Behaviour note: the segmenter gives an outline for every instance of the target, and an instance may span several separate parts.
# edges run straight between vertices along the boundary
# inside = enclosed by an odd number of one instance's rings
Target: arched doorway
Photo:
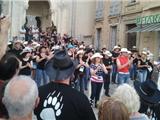
[[[37,27],[39,27],[43,30],[46,30],[46,28],[51,26],[52,25],[51,14],[50,9],[50,5],[48,1],[32,1],[30,0],[29,3],[29,7],[26,14],[27,23],[26,25],[28,26],[33,25]]]

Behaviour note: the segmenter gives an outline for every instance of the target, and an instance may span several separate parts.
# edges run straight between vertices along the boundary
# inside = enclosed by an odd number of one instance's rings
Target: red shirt
[[[122,65],[126,64],[129,60],[127,56],[121,56],[117,58],[119,59],[117,60],[119,60],[121,65]],[[118,68],[118,72],[128,73],[129,71],[129,65],[123,68],[119,69]]]

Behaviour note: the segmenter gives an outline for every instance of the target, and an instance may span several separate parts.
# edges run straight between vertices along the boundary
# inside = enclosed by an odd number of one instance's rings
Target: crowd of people
[[[49,28],[45,31],[39,31],[38,28],[32,27],[20,30],[21,38],[15,37],[13,41],[8,43],[8,47],[6,47],[7,31],[9,27],[9,21],[7,18],[3,18],[1,22],[1,31],[0,35],[3,43],[3,48],[1,49],[0,72],[0,117],[5,119],[18,120],[28,120],[33,118],[33,111],[38,120],[96,120],[92,107],[99,109],[98,118],[100,120],[149,120],[149,117],[160,120],[160,91],[158,90],[156,80],[152,79],[152,74],[154,69],[153,58],[153,54],[147,49],[140,51],[134,46],[130,51],[126,48],[124,48],[119,45],[115,46],[111,51],[104,47],[100,50],[93,47],[93,45],[86,45],[84,41],[79,41],[66,34],[60,36],[55,29]],[[116,84],[118,86],[112,96],[110,93],[110,83]],[[106,97],[102,101],[100,95],[103,88]],[[91,91],[90,97],[86,96],[86,91]],[[133,81],[134,86],[129,85],[130,81]],[[91,83],[91,88],[87,86]]]

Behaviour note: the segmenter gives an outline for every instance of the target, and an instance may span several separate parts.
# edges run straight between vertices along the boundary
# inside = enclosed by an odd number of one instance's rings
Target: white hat
[[[11,45],[13,43],[10,41],[8,41],[8,45]]]
[[[56,45],[52,47],[52,50],[56,50],[60,49],[60,46],[58,45]]]
[[[141,54],[147,55],[147,52],[143,51],[142,50]]]
[[[85,49],[85,46],[84,45],[80,45],[79,48],[81,49]]]
[[[108,56],[111,57],[112,55],[113,54],[109,51],[105,51],[103,54]]]
[[[90,58],[93,59],[98,57],[99,58],[103,58],[103,57],[100,53],[97,53],[93,54],[94,55]]]
[[[20,52],[21,55],[25,53],[29,53],[32,52],[32,49],[28,47],[25,47],[21,53]]]
[[[77,55],[82,54],[85,52],[83,50],[79,50],[77,53]]]
[[[130,51],[128,51],[128,54],[132,54],[132,52]]]
[[[128,49],[126,48],[121,48],[121,51],[119,52],[124,52],[128,53]]]
[[[41,45],[37,42],[33,42],[32,44],[33,48],[36,48],[40,46]]]
[[[121,49],[120,48],[119,46],[114,46],[113,50],[117,49]]]
[[[29,43],[26,41],[22,43],[25,45],[27,45]]]

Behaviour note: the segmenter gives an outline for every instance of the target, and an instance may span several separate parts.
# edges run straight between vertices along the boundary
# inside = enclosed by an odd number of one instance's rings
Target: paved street
[[[112,84],[111,82],[110,87],[110,92],[109,90],[110,94],[111,95],[112,95],[114,91],[117,87],[119,85],[115,84]],[[97,119],[98,120],[98,109],[93,107],[93,109]],[[102,89],[101,94],[100,100],[104,99],[105,95],[104,94],[104,89]],[[89,85],[89,93],[87,93],[87,96],[90,97],[91,91],[90,92],[91,88],[90,83]],[[128,84],[133,85],[133,81],[129,81],[131,82]]]

